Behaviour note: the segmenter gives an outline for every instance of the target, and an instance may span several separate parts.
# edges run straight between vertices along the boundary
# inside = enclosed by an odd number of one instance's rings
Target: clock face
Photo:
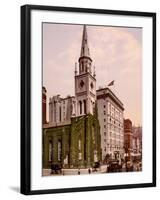
[[[82,79],[80,82],[80,86],[82,89],[84,85],[84,81]]]

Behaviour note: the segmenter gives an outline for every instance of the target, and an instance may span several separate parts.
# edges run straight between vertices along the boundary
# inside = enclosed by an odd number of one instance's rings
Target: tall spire
[[[88,41],[87,30],[86,25],[84,25],[83,30],[82,43],[81,48],[81,52],[80,57],[90,57],[90,54],[88,45]]]
[[[92,63],[92,58],[91,60],[89,50],[88,43],[88,39],[86,26],[85,24],[83,28],[82,43],[81,48],[81,52],[78,62],[79,60],[79,74],[83,74],[89,72],[91,75],[92,69],[91,71]]]

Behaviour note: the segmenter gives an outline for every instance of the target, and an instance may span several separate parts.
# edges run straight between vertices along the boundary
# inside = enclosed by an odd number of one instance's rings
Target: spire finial
[[[85,24],[83,27],[82,45],[81,46],[81,56],[80,54],[81,57],[85,56],[86,57],[90,57],[89,49],[88,44],[88,42],[87,29]]]

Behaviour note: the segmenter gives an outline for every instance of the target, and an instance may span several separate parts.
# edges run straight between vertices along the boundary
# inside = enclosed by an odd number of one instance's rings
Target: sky
[[[107,86],[110,81],[114,80],[114,86],[110,87],[123,104],[125,109],[123,117],[131,119],[133,125],[142,125],[142,32],[143,32],[142,28],[116,27],[87,25],[88,43],[89,43],[90,55],[93,61],[93,66],[95,65],[97,83],[96,81],[97,88]],[[74,77],[75,63],[79,61],[82,39],[83,25],[59,24],[43,23],[43,85],[47,90],[47,97],[48,99],[54,95],[60,94],[63,98],[69,95],[74,95]]]

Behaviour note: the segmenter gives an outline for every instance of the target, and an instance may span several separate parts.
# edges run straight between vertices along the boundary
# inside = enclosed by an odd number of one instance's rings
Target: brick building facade
[[[129,159],[127,160],[131,160],[132,159],[133,147],[133,140],[132,125],[132,121],[129,119],[124,119],[124,142],[125,156]]]

